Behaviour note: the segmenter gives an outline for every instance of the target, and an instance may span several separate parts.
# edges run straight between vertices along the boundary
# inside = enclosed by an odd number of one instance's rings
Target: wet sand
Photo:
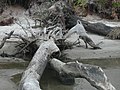
[[[74,59],[103,59],[107,58],[107,59],[111,58],[109,59],[114,58],[120,58],[120,40],[115,40],[105,39],[105,37],[93,34],[89,34],[89,35],[96,44],[100,42],[102,42],[99,46],[103,49],[99,49],[93,50],[92,47],[91,48],[88,44],[88,49],[85,48],[85,43],[81,40],[80,46],[78,47],[74,46],[76,47],[73,47],[73,49],[69,49],[64,52],[66,54],[67,58]],[[75,34],[73,35],[69,38],[68,37],[68,41],[73,42],[76,40],[77,40],[78,36],[78,35]]]
[[[16,87],[15,82],[14,84],[11,80],[7,79],[8,77],[7,78],[2,76],[0,76],[0,90],[17,90]]]
[[[20,73],[24,72],[22,71],[24,70],[12,69],[0,69],[0,90],[17,90],[17,86],[16,83],[14,83],[11,79],[13,74],[14,75]]]
[[[17,90],[18,85],[17,87],[18,83],[12,81],[14,75],[21,73],[22,73],[27,66],[28,64],[29,63],[21,59],[13,58],[4,58],[0,57],[0,90]]]

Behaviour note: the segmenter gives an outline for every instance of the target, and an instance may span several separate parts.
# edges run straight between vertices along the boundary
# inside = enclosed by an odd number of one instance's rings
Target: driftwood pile
[[[65,63],[59,60],[52,57],[51,56],[52,54],[57,55],[53,53],[59,52],[60,55],[60,49],[56,46],[61,44],[64,43],[67,37],[74,33],[77,33],[82,40],[87,44],[87,43],[95,49],[100,49],[100,47],[95,44],[90,38],[88,34],[86,33],[85,29],[89,30],[88,29],[87,27],[92,27],[90,24],[83,21],[78,17],[74,14],[74,13],[64,1],[58,1],[53,4],[46,10],[43,12],[46,12],[50,15],[45,15],[45,17],[43,18],[39,18],[40,24],[43,29],[37,34],[33,33],[31,29],[32,29],[32,27],[28,28],[30,29],[31,37],[26,36],[14,35],[14,33],[12,32],[10,33],[8,38],[7,38],[4,40],[8,39],[11,35],[19,37],[23,42],[27,44],[26,46],[22,48],[22,49],[19,53],[24,50],[28,47],[33,45],[33,44],[38,48],[31,61],[27,68],[23,73],[21,81],[20,81],[18,90],[42,90],[42,88],[40,88],[39,80],[40,80],[45,68],[48,62],[57,72],[58,72],[60,76],[64,76],[68,77],[70,76],[75,78],[76,77],[83,78],[87,80],[92,86],[99,90],[116,90],[112,84],[110,82],[104,72],[101,68],[97,66],[79,63],[78,61],[74,62],[69,62]],[[69,9],[69,12],[65,11]],[[33,10],[34,11],[32,7],[31,10]],[[69,28],[73,27],[72,28],[72,29]],[[75,18],[72,17],[74,16]],[[73,21],[71,20],[74,19]]]
[[[41,90],[40,86],[39,85],[39,81],[46,66],[47,62],[49,62],[54,69],[62,76],[68,76],[84,78],[93,86],[97,88],[99,90],[116,90],[108,80],[107,77],[104,72],[100,67],[92,65],[88,65],[77,62],[72,62],[64,63],[57,59],[50,58],[50,55],[55,52],[59,52],[59,49],[55,43],[57,41],[65,42],[65,39],[70,35],[73,33],[77,33],[79,34],[81,38],[87,37],[88,38],[88,36],[82,24],[83,23],[78,23],[82,25],[83,32],[82,30],[82,35],[78,33],[80,30],[74,26],[78,25],[76,24],[72,27],[75,28],[72,33],[68,33],[71,31],[66,32],[66,22],[63,10],[63,9],[68,6],[62,1],[58,1],[49,8],[48,7],[48,12],[51,13],[50,15],[44,18],[44,20],[40,20],[44,27],[43,31],[41,32],[39,38],[36,42],[39,47],[37,51],[33,57],[28,67],[25,71],[20,82],[19,90]],[[42,42],[40,38],[41,37],[43,38]],[[94,44],[95,46],[92,47],[98,47]],[[47,21],[43,21],[46,19],[47,19]],[[89,40],[93,41],[90,38],[89,39]],[[91,42],[93,43],[95,42]],[[77,24],[77,21],[76,22]],[[46,40],[48,41],[45,41]]]

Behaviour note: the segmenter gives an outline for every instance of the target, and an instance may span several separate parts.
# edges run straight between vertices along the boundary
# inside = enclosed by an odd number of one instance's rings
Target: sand
[[[105,39],[105,37],[93,34],[88,33],[90,34],[89,35],[95,43],[103,42],[99,45],[102,49],[98,49],[94,50],[90,48],[93,48],[89,46],[88,50],[87,48],[86,50],[85,45],[83,41],[81,39],[81,43],[79,47],[76,46],[71,49],[65,50],[64,54],[65,53],[66,53],[68,58],[75,59],[80,59],[78,58],[83,59],[97,59],[112,58],[120,58],[120,40],[115,40]],[[75,34],[71,36],[68,40],[69,41],[74,42],[78,37],[79,36]]]

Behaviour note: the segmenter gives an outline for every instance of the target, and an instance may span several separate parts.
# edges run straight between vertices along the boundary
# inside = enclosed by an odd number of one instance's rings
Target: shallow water
[[[73,85],[63,85],[57,78],[57,77],[56,73],[49,69],[47,69],[44,74],[41,81],[41,86],[43,89],[44,90],[97,90],[89,84],[85,79],[80,78],[76,78],[75,80],[75,84]],[[82,60],[79,62],[95,65],[97,65],[103,68],[106,74],[113,85],[116,89],[117,90],[119,90],[120,88],[120,77],[119,79],[120,75],[120,59],[109,60],[105,59],[107,60]]]
[[[13,76],[19,73],[22,73],[24,69],[28,66],[28,62],[24,62],[20,61],[22,62],[18,61],[18,60],[13,62],[13,58],[10,59],[0,58],[0,90],[17,90],[17,86],[20,79],[16,78],[15,80]]]

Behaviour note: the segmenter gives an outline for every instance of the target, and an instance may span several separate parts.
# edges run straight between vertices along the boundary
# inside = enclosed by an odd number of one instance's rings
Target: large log
[[[39,85],[39,81],[42,75],[48,61],[49,56],[53,53],[56,52],[60,51],[59,50],[59,49],[54,42],[54,41],[49,40],[47,41],[42,43],[32,59],[26,70],[24,72],[21,80],[19,85],[19,89],[17,90],[41,90],[40,86]]]
[[[113,27],[107,26],[105,24],[102,23],[89,23],[89,22],[83,22],[84,23],[84,25],[87,31],[97,34],[106,36],[111,31],[114,29]],[[115,28],[116,28],[116,27]]]
[[[58,73],[62,75],[66,75],[74,77],[84,78],[94,87],[99,90],[116,90],[112,84],[110,82],[102,69],[98,66],[86,64],[79,63],[78,61],[74,62],[69,62],[65,63],[59,60],[54,58],[55,59],[50,60],[50,64]]]
[[[114,29],[116,29],[116,27],[114,27],[106,26],[105,24],[101,23],[91,23],[87,21],[82,20],[81,18],[75,15],[68,15],[70,16],[66,15],[65,18],[66,22],[65,20],[66,24],[66,28],[70,29],[71,28],[76,25],[77,20],[81,20],[81,21],[84,26],[86,30],[86,31],[91,32],[97,34],[106,36],[108,33]]]

